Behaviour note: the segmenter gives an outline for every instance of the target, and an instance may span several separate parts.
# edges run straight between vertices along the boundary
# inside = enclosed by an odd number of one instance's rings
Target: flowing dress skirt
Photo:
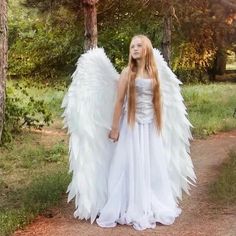
[[[167,164],[164,153],[162,139],[157,132],[153,121],[144,123],[140,123],[136,122],[133,129],[127,123],[127,116],[125,115],[121,123],[120,135],[115,147],[114,154],[111,161],[108,180],[108,196],[106,204],[100,211],[99,216],[96,220],[97,224],[102,227],[115,227],[117,223],[131,225],[137,230],[143,230],[147,228],[156,228],[156,222],[166,225],[170,225],[174,223],[176,217],[179,216],[182,210],[178,206],[173,196],[167,169]]]

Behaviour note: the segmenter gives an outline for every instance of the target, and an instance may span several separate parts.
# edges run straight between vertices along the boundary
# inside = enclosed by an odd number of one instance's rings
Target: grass
[[[197,137],[203,138],[209,135],[214,134],[221,131],[227,131],[236,128],[236,119],[233,115],[234,110],[236,107],[236,84],[227,83],[221,84],[197,85],[183,86],[183,94],[188,111],[189,115],[189,119],[194,127],[192,131],[194,136]]]
[[[62,99],[65,93],[65,88],[61,85],[56,86],[58,87],[52,87],[46,84],[43,85],[37,82],[31,82],[27,80],[16,81],[12,80],[7,80],[7,84],[11,92],[13,89],[15,95],[20,98],[24,99],[21,99],[21,103],[27,104],[30,99],[30,97],[32,97],[37,100],[39,99],[44,101],[47,105],[47,106],[53,114],[53,118],[55,119],[59,117],[62,111],[60,107],[61,105]],[[26,92],[28,96],[23,93],[22,90]],[[19,89],[16,88],[21,87],[22,89],[23,90]]]
[[[227,70],[236,70],[236,62],[233,63],[228,65],[226,67]]]
[[[11,191],[6,194],[8,199],[8,203],[0,207],[0,235],[8,235],[14,232],[18,228],[20,228],[29,223],[33,220],[36,215],[42,212],[49,207],[57,205],[65,194],[67,184],[69,180],[69,176],[65,170],[60,171],[55,171],[47,175],[35,177],[30,184],[26,187]]]
[[[71,176],[67,174],[68,168],[68,156],[67,152],[68,148],[67,137],[62,131],[62,121],[60,118],[62,111],[60,107],[65,90],[58,90],[48,87],[42,89],[34,87],[27,92],[36,97],[41,97],[48,105],[53,114],[54,122],[50,127],[44,127],[44,132],[39,132],[24,130],[20,134],[16,135],[13,141],[6,147],[0,147],[0,193],[0,235],[8,235],[32,221],[37,214],[44,211],[47,208],[60,203],[61,199],[66,196],[65,192]],[[189,119],[194,126],[193,133],[195,137],[203,137],[220,131],[224,131],[236,128],[236,119],[232,117],[234,107],[236,107],[236,84],[224,83],[226,84],[192,85],[184,85],[182,90],[186,105],[188,109]],[[217,192],[223,191],[223,186],[225,186],[227,177],[223,180],[221,180],[221,184],[216,184],[222,187],[214,187]],[[231,172],[235,173],[232,168]],[[224,190],[226,194],[228,190]]]
[[[31,90],[30,93],[32,93],[36,96],[42,98],[48,106],[49,108],[53,113],[53,115],[54,119],[58,118],[61,115],[62,111],[61,107],[62,99],[65,93],[65,90],[61,88],[62,89],[55,90],[55,89],[50,87],[47,87],[42,89],[34,88],[29,90]]]
[[[221,166],[220,174],[215,182],[210,185],[209,189],[209,193],[212,200],[222,204],[222,205],[226,205],[235,204],[236,202],[236,151],[232,150],[228,153],[228,158],[226,162]]]
[[[236,106],[236,84],[230,83],[212,83],[210,84],[204,84],[186,85],[182,86],[182,91],[188,111],[190,121],[194,127],[192,131],[194,136],[199,138],[203,138],[221,131],[227,131],[236,128],[236,118],[233,117],[233,113]],[[62,127],[61,120],[59,123],[58,121],[62,112],[61,105],[63,96],[65,95],[66,89],[61,88],[57,90],[53,88],[49,87],[40,88],[34,87],[27,91],[36,98],[41,98],[47,103],[50,110],[53,114],[54,123],[52,127],[60,129]]]
[[[230,83],[213,83],[211,84],[185,85],[182,88],[183,95],[189,116],[190,121],[194,127],[192,130],[194,136],[200,138],[204,138],[212,134],[223,131],[228,131],[236,128],[236,117],[233,117],[234,110],[236,107],[236,84]],[[63,112],[60,108],[61,102],[64,95],[66,91],[54,91],[49,88],[46,93],[42,94],[47,100],[50,107],[54,113],[54,117],[58,117]],[[57,124],[57,126],[61,126],[61,124]]]
[[[36,215],[42,212],[49,207],[57,205],[66,195],[66,189],[69,183],[70,175],[68,175],[67,158],[67,141],[64,136],[49,134],[42,134],[24,130],[7,148],[3,147],[0,148],[1,157],[0,162],[0,171],[1,175],[0,184],[0,235],[9,235],[17,229],[22,227],[32,221]]]
[[[67,164],[68,154],[68,149],[67,138],[61,129],[62,126],[61,121],[58,121],[62,111],[60,108],[61,101],[64,93],[63,89],[56,90],[55,88],[45,87],[42,88],[36,87],[29,88],[25,86],[28,93],[35,98],[40,98],[44,100],[52,112],[55,123],[48,127],[44,127],[45,132],[38,132],[31,130],[24,129],[20,134],[14,136],[14,140],[6,146],[0,148],[0,193],[0,235],[9,235],[19,228],[23,227],[33,220],[37,214],[41,213],[48,208],[57,205],[66,194],[66,189],[69,183],[70,177]],[[25,83],[23,81],[20,85],[24,87]],[[7,82],[12,83],[12,81]]]

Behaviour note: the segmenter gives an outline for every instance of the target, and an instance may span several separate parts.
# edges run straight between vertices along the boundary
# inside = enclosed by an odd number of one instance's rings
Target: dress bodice
[[[139,77],[135,79],[136,93],[136,111],[135,118],[136,116],[136,121],[140,123],[148,123],[152,121],[153,119],[154,113],[152,100],[153,96],[152,81],[151,79],[146,79]],[[126,99],[124,108],[124,112],[126,112],[128,111],[128,107],[127,98]]]

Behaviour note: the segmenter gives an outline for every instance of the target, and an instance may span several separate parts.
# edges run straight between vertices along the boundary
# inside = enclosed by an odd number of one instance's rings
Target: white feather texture
[[[187,110],[184,104],[184,100],[181,94],[180,87],[181,81],[177,79],[176,75],[172,71],[168,66],[166,62],[158,49],[154,49],[154,54],[156,61],[159,78],[163,103],[163,130],[162,132],[165,149],[166,158],[168,159],[168,170],[172,185],[173,195],[178,203],[178,198],[182,201],[182,189],[189,195],[190,184],[196,186],[194,183],[196,183],[196,176],[194,172],[194,168],[190,156],[190,142],[193,138],[191,134],[190,127],[193,127],[187,118]]]
[[[70,169],[69,171],[73,173],[72,180],[67,190],[68,194],[68,202],[75,197],[76,208],[73,216],[83,219],[91,219],[91,223],[93,223],[100,210],[105,205],[107,198],[107,186],[109,166],[113,153],[114,147],[107,137],[110,128],[111,128],[119,75],[106,55],[103,48],[97,48],[88,51],[78,59],[76,69],[72,76],[72,82],[64,98],[62,103],[64,122],[70,136],[69,143],[69,155]],[[180,91],[180,82],[175,75],[167,65],[158,49],[154,49],[161,86],[161,90],[164,104],[163,109],[164,122],[163,135],[166,157],[168,160],[168,172],[171,179],[173,194],[178,203],[177,198],[182,199],[182,189],[189,194],[189,184],[195,185],[190,180],[196,183],[196,177],[193,169],[193,165],[189,153],[190,139],[192,139],[190,129],[191,125],[186,116],[187,114]]]
[[[88,51],[79,58],[76,64],[76,69],[72,76],[72,82],[62,102],[63,114],[65,127],[68,127],[68,133],[70,134],[69,145],[69,150],[70,172],[73,172],[72,180],[67,190],[68,194],[68,202],[75,197],[75,201],[76,209],[73,216],[83,219],[87,219],[91,218],[91,223],[93,222],[101,208],[105,203],[107,195],[107,178],[109,163],[112,152],[112,147],[107,136],[112,124],[112,119],[119,75],[106,55],[103,48],[96,48]]]

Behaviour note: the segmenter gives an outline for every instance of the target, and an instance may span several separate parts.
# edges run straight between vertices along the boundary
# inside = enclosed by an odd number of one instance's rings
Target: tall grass
[[[228,153],[228,158],[226,162],[222,164],[220,173],[216,181],[209,186],[209,191],[211,199],[217,202],[228,205],[229,204],[236,204],[236,151],[232,150]]]
[[[205,84],[185,85],[182,88],[182,92],[189,116],[190,121],[194,127],[192,131],[195,137],[203,138],[209,135],[214,134],[221,131],[227,131],[236,128],[236,117],[233,117],[234,110],[236,107],[236,84],[230,83],[213,83],[209,84]],[[34,94],[44,97],[54,114],[55,119],[59,119],[59,118],[62,113],[60,106],[64,95],[67,89],[62,90],[58,91],[49,88],[44,91],[34,91]]]
[[[69,182],[69,176],[66,170],[63,170],[55,172],[35,178],[32,181],[28,186],[24,188],[20,188],[7,194],[8,199],[8,204],[0,207],[0,236],[8,235],[14,232],[18,228],[20,228],[32,221],[33,218],[38,214],[42,212],[49,207],[57,205],[62,198],[65,194],[66,188]]]
[[[189,116],[189,118],[194,127],[192,131],[194,136],[202,138],[220,131],[227,131],[236,128],[236,119],[233,115],[234,110],[236,107],[236,84],[228,83],[213,83],[209,84],[204,84],[186,85],[182,86],[182,92]],[[34,97],[41,98],[45,101],[48,106],[53,114],[53,119],[61,122],[60,116],[62,113],[61,105],[63,97],[68,89],[66,88],[61,88],[57,90],[54,88],[49,87],[45,87],[41,88],[33,87],[28,90],[29,94],[33,95]]]
[[[49,207],[57,205],[66,194],[65,192],[71,178],[68,174],[67,161],[67,154],[68,150],[65,138],[64,137],[58,136],[43,135],[39,133],[35,133],[27,131],[23,131],[11,144],[11,146],[0,148],[1,157],[0,160],[0,170],[2,175],[0,179],[0,235],[9,235],[17,229],[22,227],[30,222],[37,214],[42,212]]]
[[[185,86],[183,88],[183,94],[188,111],[190,120],[194,127],[193,131],[194,137],[205,137],[211,134],[216,133],[220,131],[227,131],[236,128],[236,119],[233,115],[234,110],[236,107],[236,84],[225,83],[223,84],[195,85]]]

